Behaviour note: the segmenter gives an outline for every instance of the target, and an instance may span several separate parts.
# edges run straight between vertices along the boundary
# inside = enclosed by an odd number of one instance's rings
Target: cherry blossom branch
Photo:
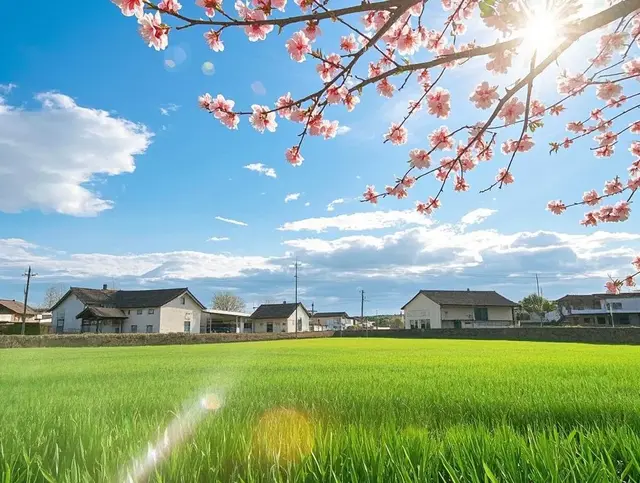
[[[595,204],[603,199],[618,195],[630,189],[628,187],[624,187],[622,190],[599,196],[595,198],[588,200],[592,203]],[[588,204],[585,200],[564,205],[566,209],[576,206],[584,205]]]

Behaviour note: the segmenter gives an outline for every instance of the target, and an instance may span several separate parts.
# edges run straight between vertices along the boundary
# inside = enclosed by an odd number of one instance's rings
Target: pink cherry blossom
[[[427,69],[423,69],[418,72],[417,82],[426,90],[430,87],[430,74],[428,70]]]
[[[634,191],[640,188],[640,178],[632,178],[627,181],[627,186],[630,190]]]
[[[440,47],[437,51],[438,57],[445,57],[454,54],[456,51],[454,44],[449,44],[451,45]],[[456,66],[458,61],[455,58],[450,61],[442,64],[443,67],[451,69]]]
[[[409,25],[405,25],[400,32],[397,41],[397,50],[400,55],[412,55],[418,50],[420,41],[419,35]]]
[[[427,94],[427,102],[429,114],[435,115],[440,118],[447,118],[451,109],[450,102],[450,94],[448,90],[439,87]]]
[[[612,156],[614,152],[614,146],[610,144],[607,144],[600,147],[594,151],[594,155],[599,158]]]
[[[407,198],[408,194],[408,193],[404,186],[400,184],[397,185],[393,187],[391,186],[386,186],[385,189],[386,193],[391,196],[395,196],[399,199]]]
[[[486,65],[487,70],[495,73],[502,74],[507,73],[508,68],[511,67],[513,52],[509,50],[501,50],[503,51],[494,52],[489,54],[490,61]]]
[[[366,190],[363,195],[364,200],[370,202],[374,204],[377,204],[377,198],[378,194],[375,191],[375,186],[371,185],[370,185],[366,187]]]
[[[208,46],[215,52],[219,52],[224,50],[224,45],[220,38],[220,34],[214,30],[210,30],[204,34],[204,37]]]
[[[317,21],[311,20],[307,22],[306,26],[303,31],[308,40],[312,42],[316,40],[317,36],[322,34],[321,30]]]
[[[636,134],[640,133],[640,121],[636,121],[632,123],[631,122],[630,132]]]
[[[628,36],[627,32],[621,31],[623,32],[615,32],[607,34],[602,35],[598,42],[597,46],[599,51],[619,51],[626,48],[626,43]]]
[[[640,74],[640,58],[635,58],[628,62],[624,64],[623,63],[622,69],[627,75],[632,76],[639,76]]]
[[[392,123],[388,131],[384,136],[385,140],[390,140],[392,144],[397,145],[405,144],[407,142],[407,138],[408,132],[406,128],[395,123]]]
[[[436,170],[434,175],[436,179],[440,181],[444,181],[448,178],[450,171],[450,170],[441,167]],[[441,162],[442,164],[442,159]]]
[[[252,24],[245,26],[244,30],[250,42],[262,41],[266,39],[267,34],[273,30],[273,25],[265,24],[256,24],[252,23]],[[266,16],[262,10],[250,10],[245,20],[252,21],[259,21],[266,20]]]
[[[216,10],[222,7],[222,0],[196,0],[196,5],[197,5],[205,9],[205,14],[209,17],[214,17]]]
[[[276,101],[276,108],[278,109],[278,113],[282,118],[290,119],[293,110],[295,106],[293,104],[293,100],[289,92],[281,97]]]
[[[609,100],[620,95],[622,92],[622,86],[618,84],[614,83],[610,81],[603,82],[605,83],[597,85],[597,98],[604,100]]]
[[[143,0],[112,0],[121,10],[122,14],[128,17],[133,16],[142,17],[144,13],[144,4]]]
[[[409,153],[410,160],[409,162],[411,166],[420,169],[424,169],[429,168],[430,164],[431,164],[430,157],[427,151],[423,149],[412,149]]]
[[[576,121],[572,122],[569,122],[566,126],[567,131],[568,131],[580,134],[586,131],[584,127],[583,122],[579,121],[575,122]]]
[[[323,120],[321,126],[321,135],[323,135],[324,139],[327,140],[335,137],[337,133],[339,126],[339,121],[333,121]]]
[[[340,49],[348,53],[352,53],[358,50],[358,44],[354,35],[355,34],[350,34],[347,36],[342,36],[340,42]]]
[[[339,87],[335,85],[333,85],[328,88],[326,94],[328,104],[337,104],[343,102],[349,91],[343,86]]]
[[[632,262],[632,264],[636,270],[640,271],[640,256],[636,256]]]
[[[624,285],[628,287],[634,287],[636,284],[633,278],[633,276],[627,276],[624,281]]]
[[[314,2],[314,0],[294,0],[294,1],[300,8],[302,12],[306,12],[309,8],[313,6]]]
[[[323,118],[322,113],[311,114],[308,124],[308,129],[309,135],[314,136],[318,136],[323,134]]]
[[[309,111],[293,107],[289,119],[294,122],[300,123],[305,122],[308,118],[308,112]]]
[[[586,212],[584,216],[583,220],[580,221],[580,224],[584,226],[596,226],[598,222],[598,220],[595,213],[593,212]]]
[[[253,5],[258,9],[264,10],[267,14],[273,9],[277,9],[283,12],[286,5],[286,0],[252,0]]]
[[[366,30],[376,30],[380,28],[385,25],[389,18],[390,14],[388,11],[377,10],[372,10],[366,14],[363,18],[363,22]]]
[[[482,109],[486,109],[490,107],[500,96],[496,93],[498,86],[490,86],[487,81],[484,81],[476,87],[474,92],[469,99],[474,103],[476,108]]]
[[[401,181],[402,185],[407,188],[411,188],[415,183],[416,182],[416,178],[411,176],[406,175]]]
[[[610,145],[616,142],[618,137],[617,134],[610,131],[609,131],[602,134],[595,136],[594,139],[598,142],[600,146]]]
[[[582,198],[585,203],[590,206],[597,205],[599,202],[599,197],[598,193],[594,190],[592,190],[584,193]]]
[[[613,294],[619,294],[620,292],[620,288],[619,284],[614,281],[607,281],[605,285],[606,288],[608,293]]]
[[[447,126],[442,126],[435,130],[428,136],[429,138],[430,144],[433,149],[448,150],[452,150],[455,141],[451,135]]]
[[[344,101],[346,108],[347,106],[347,111],[350,112],[354,109],[356,104],[360,103],[360,98],[352,93],[349,93],[345,96]]]
[[[168,27],[162,24],[160,13],[156,10],[155,14],[147,13],[138,18],[139,28],[139,32],[144,41],[151,47],[158,51],[166,48],[168,44]]]
[[[617,221],[621,222],[626,221],[629,217],[631,209],[629,202],[621,200],[616,203],[613,208],[614,215]]]
[[[549,109],[550,115],[554,115],[559,116],[565,109],[566,108],[562,105],[558,105],[556,106],[554,105]]]
[[[558,93],[562,94],[577,95],[582,93],[588,84],[588,80],[584,74],[578,74],[572,75],[565,71],[557,78],[557,87]]]
[[[507,102],[499,112],[498,117],[504,120],[506,124],[512,124],[519,120],[519,119],[524,113],[525,107],[523,102],[519,101],[517,97],[513,97]]]
[[[378,63],[376,63],[370,62],[368,68],[368,76],[369,78],[376,77],[382,74],[382,66]]]
[[[303,31],[299,31],[294,33],[291,39],[287,40],[286,45],[288,51],[290,55],[291,59],[297,62],[302,62],[306,60],[306,54],[311,53],[311,48],[308,40]]]
[[[633,141],[630,146],[629,149],[632,155],[637,156],[635,157],[640,157],[640,142],[636,141]]]
[[[376,86],[378,93],[382,96],[390,98],[392,97],[395,90],[395,86],[389,82],[388,78],[385,78],[378,82]]]
[[[604,193],[608,195],[615,194],[620,192],[623,190],[623,186],[619,178],[616,177],[615,179],[605,182],[605,184]]]
[[[431,30],[427,32],[425,41],[423,40],[421,35],[422,45],[432,52],[436,52],[440,49],[446,45],[447,41],[446,36],[442,32],[435,30]]]
[[[261,133],[266,129],[271,132],[275,132],[277,125],[275,112],[267,112],[270,111],[269,106],[261,106],[255,104],[251,106],[253,112],[249,119],[250,123],[255,129]]]
[[[199,106],[204,109],[209,111],[210,109],[211,104],[213,100],[211,95],[208,93],[203,94],[205,95],[199,96],[198,101]]]
[[[296,166],[300,166],[304,159],[300,154],[298,146],[294,146],[289,148],[285,151],[285,155],[286,159],[291,165]]]
[[[547,210],[548,210],[557,215],[561,214],[566,210],[566,206],[562,201],[558,200],[553,200],[555,201],[549,201],[547,205]]]
[[[178,0],[163,0],[158,4],[158,8],[167,12],[174,13],[178,13],[182,6],[179,2]]]
[[[629,175],[633,177],[640,177],[640,160],[635,160],[628,169]]]
[[[546,108],[544,104],[543,104],[538,100],[533,100],[531,103],[530,109],[531,113],[531,116],[535,117],[542,116],[544,115]]]
[[[505,184],[510,184],[514,182],[514,178],[511,172],[507,171],[507,168],[501,168],[498,173],[499,174],[495,177],[496,182],[501,182]]]
[[[470,187],[468,183],[467,183],[465,179],[457,175],[456,175],[455,179],[454,188],[455,191],[468,191]]]
[[[416,209],[419,213],[427,215],[432,213],[432,211],[440,207],[441,204],[439,200],[429,196],[427,202],[416,202]]]
[[[409,113],[420,111],[423,105],[419,102],[414,100],[409,100],[407,109]]]

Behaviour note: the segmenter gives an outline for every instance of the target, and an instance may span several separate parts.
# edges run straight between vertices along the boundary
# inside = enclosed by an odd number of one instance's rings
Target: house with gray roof
[[[250,318],[251,331],[256,333],[265,332],[306,332],[310,330],[309,325],[310,314],[302,303],[287,303],[286,301],[281,304],[262,304],[254,311]]]
[[[402,307],[405,329],[465,328],[511,327],[516,325],[515,308],[519,305],[494,291],[448,290],[421,290],[406,304]]]
[[[187,288],[147,290],[110,290],[105,284],[102,289],[72,287],[52,308],[52,329],[57,333],[102,332],[123,333],[145,332],[149,333],[188,332],[200,332],[201,313],[205,308]]]

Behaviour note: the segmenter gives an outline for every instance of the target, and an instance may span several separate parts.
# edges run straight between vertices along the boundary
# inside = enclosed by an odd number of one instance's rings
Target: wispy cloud
[[[351,131],[351,127],[344,125],[340,126],[339,126],[336,133],[338,135],[344,135]]]
[[[335,210],[335,205],[342,204],[346,201],[342,198],[340,198],[332,201],[327,205],[327,211],[331,211],[330,212]]]
[[[490,209],[486,208],[478,208],[468,213],[461,218],[461,223],[466,225],[477,224],[481,223],[485,220],[490,216],[497,212],[497,210]]]
[[[167,116],[171,115],[168,113],[177,111],[181,106],[171,103],[159,108],[162,115]]]
[[[13,89],[17,87],[17,85],[13,83],[9,83],[7,84],[0,84],[0,92],[4,94],[9,94]]]
[[[253,171],[263,174],[268,177],[276,178],[277,176],[276,171],[272,168],[268,167],[261,163],[253,163],[244,166],[244,168]]]
[[[306,202],[304,205],[306,207],[308,207],[312,204],[310,202]]]
[[[261,81],[256,81],[251,84],[251,88],[253,92],[257,95],[261,95],[261,96],[266,94],[266,89],[262,83]]]
[[[218,242],[227,241],[231,239],[227,237],[212,237],[207,239],[208,242]]]
[[[232,224],[240,226],[248,226],[248,224],[244,222],[232,219],[226,218],[220,216],[216,216],[215,219],[223,222]]]
[[[405,225],[416,225],[431,226],[434,222],[429,218],[424,216],[413,210],[399,211],[401,210],[392,210],[390,211],[380,211],[355,213],[326,217],[309,218],[286,223],[277,229],[281,231],[309,231],[322,232],[332,228],[342,231],[360,231],[381,229]]]
[[[299,199],[300,195],[300,193],[289,193],[291,194],[287,194],[284,200],[285,203],[287,203],[290,201],[294,201]]]

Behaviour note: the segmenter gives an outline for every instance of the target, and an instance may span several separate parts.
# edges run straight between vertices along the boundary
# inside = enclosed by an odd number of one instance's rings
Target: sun
[[[515,32],[515,37],[523,37],[523,42],[521,46],[521,51],[526,58],[530,58],[535,52],[538,59],[544,58],[554,50],[563,41],[562,28],[562,24],[559,18],[559,12],[541,6],[533,9],[527,9],[525,16],[525,22],[523,27]]]

